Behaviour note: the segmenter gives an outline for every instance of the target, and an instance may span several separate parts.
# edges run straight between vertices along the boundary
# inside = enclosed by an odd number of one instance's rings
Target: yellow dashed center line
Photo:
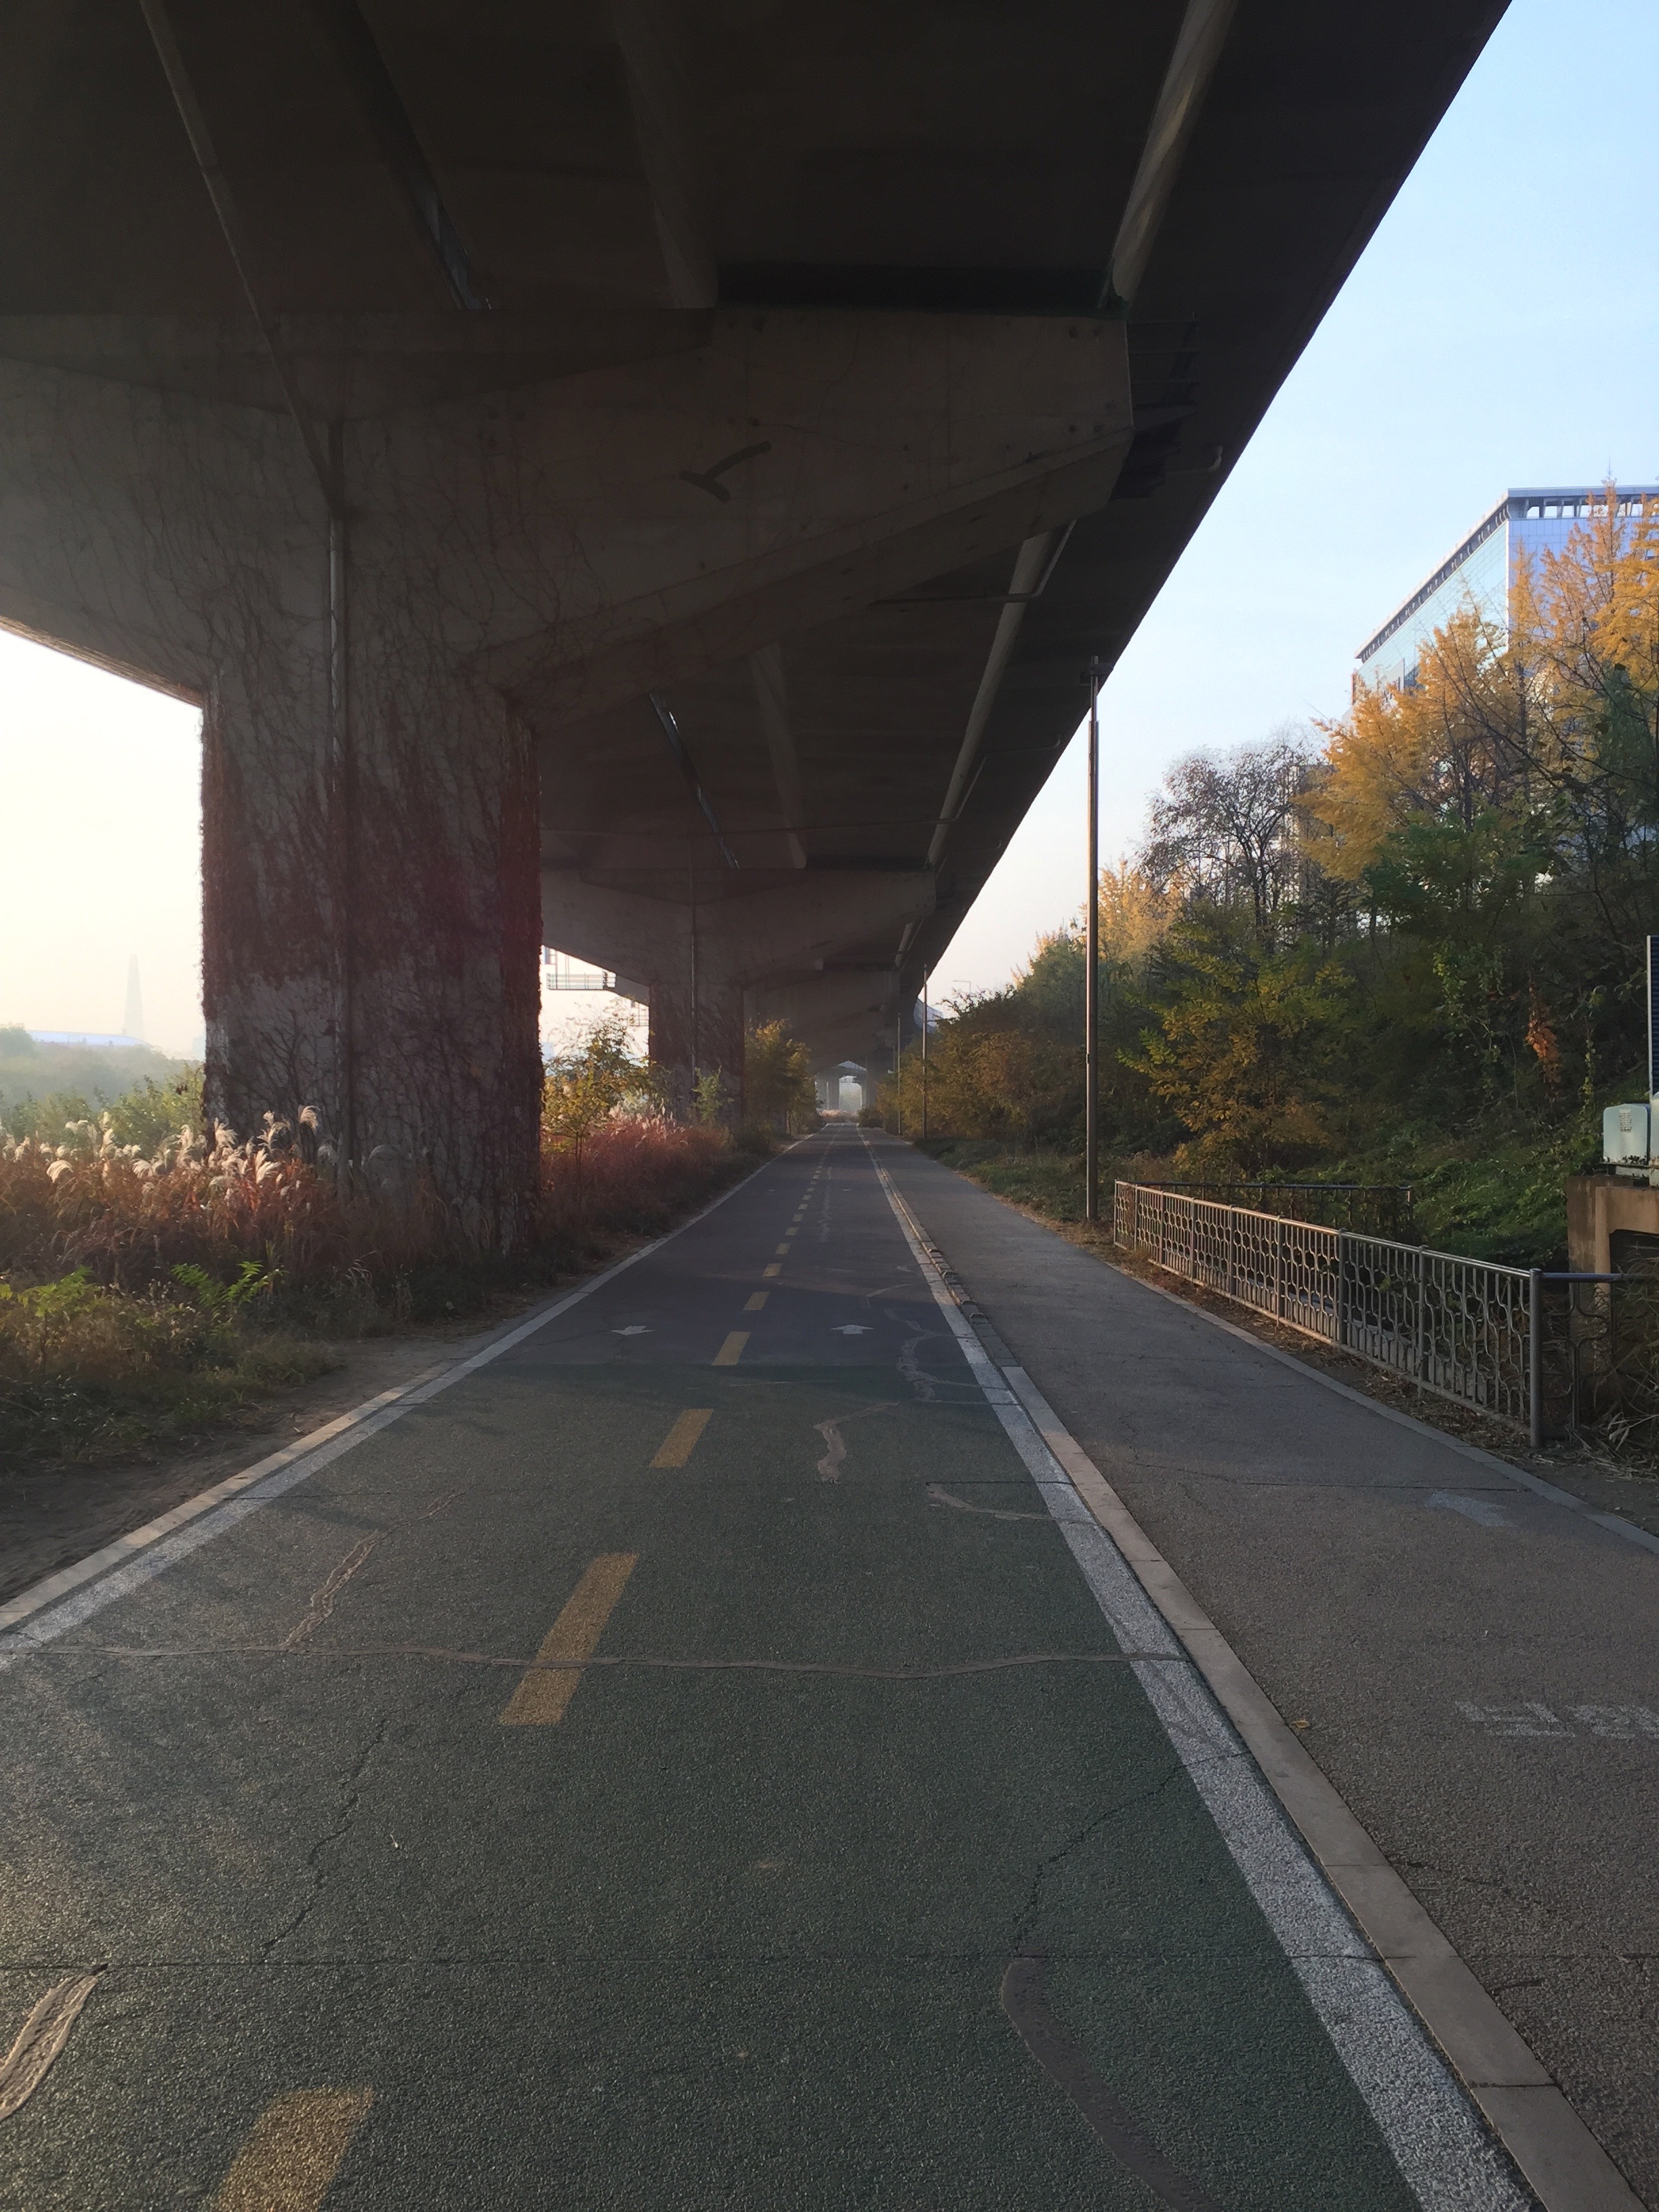
[[[547,1725],[560,1721],[581,1679],[579,1669],[567,1662],[586,1659],[594,1649],[636,1563],[637,1554],[617,1553],[601,1555],[591,1564],[538,1650],[538,1665],[526,1671],[499,1718],[504,1725]]]
[[[775,1255],[780,1258],[787,1257],[789,1254],[790,1247],[789,1242],[786,1241],[777,1245]]]
[[[737,1364],[749,1340],[750,1331],[735,1331],[728,1334],[712,1364],[720,1366],[730,1366]]]
[[[768,1265],[763,1268],[763,1279],[775,1278],[781,1273],[781,1264],[775,1261]]]
[[[763,1310],[767,1303],[769,1293],[763,1291],[752,1293],[747,1301],[744,1310],[748,1312],[757,1312]]]
[[[687,1409],[678,1415],[650,1465],[654,1468],[678,1468],[684,1466],[712,1415],[712,1409]]]
[[[214,2202],[214,2212],[314,2212],[322,2203],[356,2130],[373,2102],[373,2091],[320,2088],[295,2092],[275,2100],[260,2114],[234,2161]]]

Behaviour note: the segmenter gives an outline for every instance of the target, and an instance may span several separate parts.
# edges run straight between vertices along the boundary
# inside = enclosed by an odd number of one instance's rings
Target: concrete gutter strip
[[[1000,1340],[935,1244],[917,1223],[915,1234],[951,1295],[974,1322],[1050,1452],[1188,1652],[1324,1874],[1547,2212],[1644,2212],[1639,2200],[1546,2069],[1413,1895],[1186,1586]],[[1569,1493],[1371,1399],[1154,1284],[1144,1286],[1357,1403],[1430,1437],[1563,1504],[1587,1510]],[[1588,1516],[1658,1551],[1659,1540],[1611,1516]]]

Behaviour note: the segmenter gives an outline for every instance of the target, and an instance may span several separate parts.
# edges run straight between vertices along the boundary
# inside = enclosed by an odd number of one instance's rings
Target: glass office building
[[[1470,603],[1507,634],[1512,592],[1523,551],[1535,561],[1541,553],[1561,551],[1573,531],[1607,497],[1605,486],[1510,490],[1360,651],[1353,689],[1410,685],[1415,680],[1419,653],[1436,629],[1444,628],[1454,614]],[[1659,487],[1620,487],[1617,495],[1621,514],[1651,513],[1659,499]]]

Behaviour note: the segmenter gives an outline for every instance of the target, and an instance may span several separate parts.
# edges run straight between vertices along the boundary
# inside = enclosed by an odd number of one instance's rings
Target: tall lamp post
[[[928,972],[925,968],[923,977],[921,1039],[922,1126],[921,1134],[925,1142],[928,1134],[928,1097],[927,1083],[928,1064]]]
[[[1106,672],[1102,663],[1092,657],[1087,668],[1091,695],[1089,725],[1087,787],[1087,895],[1085,910],[1085,1219],[1094,1223],[1099,1218],[1098,1109],[1099,1098],[1098,900],[1098,696]]]

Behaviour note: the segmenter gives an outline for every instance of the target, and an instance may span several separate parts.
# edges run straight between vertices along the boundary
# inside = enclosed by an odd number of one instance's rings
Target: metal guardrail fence
[[[1456,1402],[1478,1408],[1540,1439],[1542,1424],[1542,1279],[1536,1273],[1158,1188],[1120,1182],[1115,1184],[1114,1231],[1117,1243],[1155,1260],[1157,1264]]]
[[[1287,1181],[1256,1182],[1182,1181],[1165,1179],[1137,1187],[1168,1190],[1252,1211],[1408,1243],[1418,1243],[1414,1225],[1414,1191],[1411,1185],[1322,1182]]]

